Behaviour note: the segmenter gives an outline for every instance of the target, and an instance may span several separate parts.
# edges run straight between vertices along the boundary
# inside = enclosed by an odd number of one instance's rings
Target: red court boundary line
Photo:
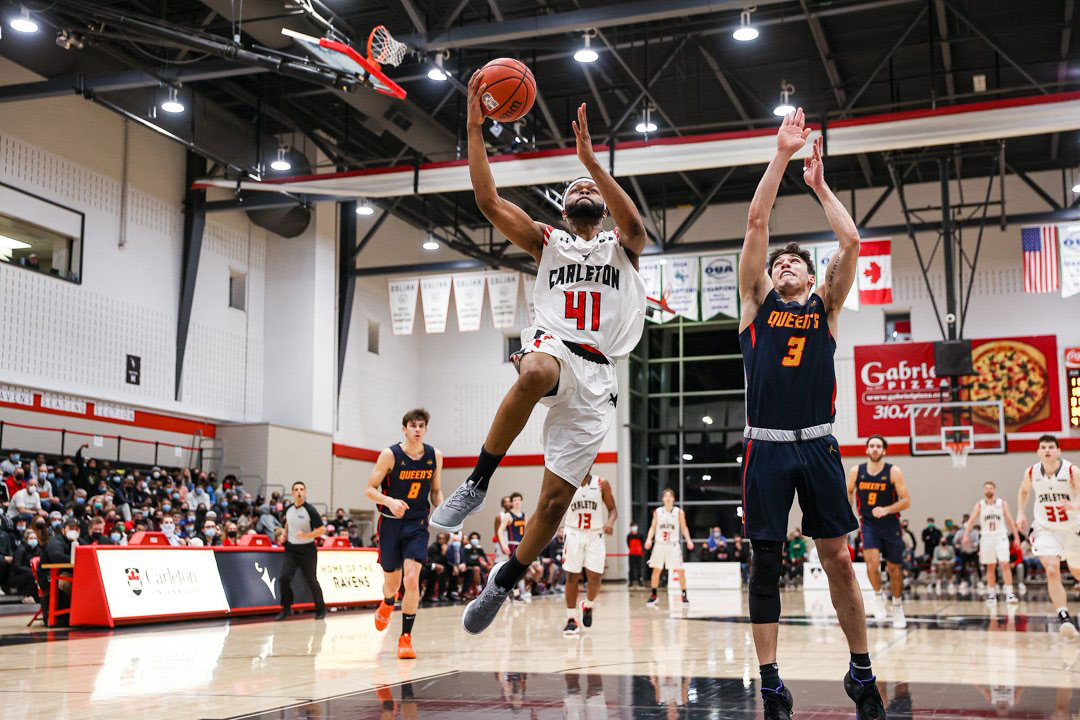
[[[134,409],[136,419],[132,422],[114,418],[102,417],[94,415],[95,401],[85,400],[87,409],[85,414],[76,413],[43,407],[41,403],[41,393],[33,390],[34,405],[30,406],[14,403],[0,402],[0,407],[27,412],[34,412],[132,427],[169,432],[185,435],[194,435],[201,431],[203,437],[210,438],[216,437],[216,424],[207,422]],[[63,428],[48,428],[58,432]],[[124,404],[108,402],[107,404]]]
[[[332,447],[332,455],[339,458],[372,462],[377,462],[380,451],[334,443]],[[544,467],[544,457],[541,453],[527,455],[506,455],[500,464],[504,467]],[[476,461],[475,456],[448,456],[443,458],[443,468],[464,468],[473,467]],[[617,452],[602,452],[598,454],[595,462],[599,464],[609,464],[617,462]]]

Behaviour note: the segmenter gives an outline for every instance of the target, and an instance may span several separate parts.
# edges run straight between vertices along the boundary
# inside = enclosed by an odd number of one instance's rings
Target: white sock
[[[898,597],[893,597],[892,600],[892,606],[895,607],[901,607],[902,605],[902,598]]]
[[[1055,613],[1059,615],[1063,612],[1067,614],[1067,607],[1063,606],[1057,609],[1056,608]]]
[[[1013,594],[1014,590],[1014,588],[1012,584],[1010,584],[1005,586],[1005,592],[1008,594]]]
[[[588,609],[592,609],[594,604],[592,600],[585,599],[582,603],[583,608]]]
[[[566,608],[566,617],[569,619],[576,619],[576,610],[573,608]]]

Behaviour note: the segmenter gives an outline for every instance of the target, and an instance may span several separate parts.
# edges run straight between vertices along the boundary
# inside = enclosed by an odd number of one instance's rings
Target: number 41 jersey
[[[751,427],[787,430],[802,429],[832,422],[835,416],[836,385],[834,359],[836,344],[827,323],[827,316],[822,298],[812,292],[806,303],[784,302],[774,288],[768,292],[754,320],[739,336],[746,376],[747,425]]]
[[[618,229],[601,232],[590,241],[550,226],[543,226],[544,244],[533,292],[536,326],[551,332],[563,340],[594,347],[613,361],[625,358],[639,342],[644,325],[645,297],[644,283],[618,239]]]

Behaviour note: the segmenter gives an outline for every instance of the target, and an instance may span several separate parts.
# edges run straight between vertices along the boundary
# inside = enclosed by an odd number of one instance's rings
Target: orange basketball
[[[481,98],[485,114],[498,122],[512,122],[518,120],[530,111],[536,98],[536,82],[530,69],[518,60],[510,58],[498,58],[489,62],[482,68],[483,82],[487,85]]]

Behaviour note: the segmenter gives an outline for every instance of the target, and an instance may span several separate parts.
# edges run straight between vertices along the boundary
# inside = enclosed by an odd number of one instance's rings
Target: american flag
[[[1024,291],[1030,293],[1059,292],[1058,252],[1058,234],[1056,225],[1043,225],[1022,228],[1023,269],[1024,273]]]

